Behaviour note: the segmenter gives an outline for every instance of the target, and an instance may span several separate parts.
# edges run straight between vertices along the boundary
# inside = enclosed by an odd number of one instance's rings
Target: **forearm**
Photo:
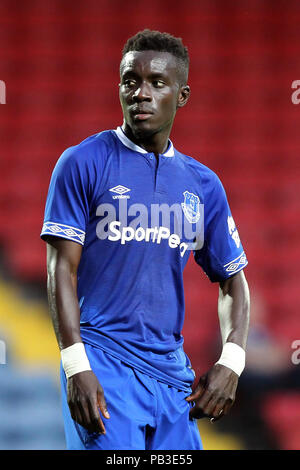
[[[224,345],[227,342],[235,343],[245,349],[248,335],[250,308],[250,298],[248,285],[243,272],[242,271],[232,278],[220,283],[218,306],[218,311],[222,341]]]
[[[49,308],[56,336],[60,349],[66,348],[74,343],[81,342],[80,329],[80,312],[77,294],[77,278],[76,273],[70,265],[67,260],[58,258],[52,256],[51,261],[48,265],[48,280],[47,284]]]

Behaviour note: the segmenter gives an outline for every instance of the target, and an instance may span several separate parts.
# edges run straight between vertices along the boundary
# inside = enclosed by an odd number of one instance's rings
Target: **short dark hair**
[[[139,32],[127,40],[122,52],[122,59],[126,53],[133,51],[142,51],[151,50],[161,52],[167,52],[176,57],[180,66],[180,80],[182,84],[186,84],[188,78],[189,64],[189,56],[187,47],[183,45],[181,38],[174,37],[169,33],[146,29]]]

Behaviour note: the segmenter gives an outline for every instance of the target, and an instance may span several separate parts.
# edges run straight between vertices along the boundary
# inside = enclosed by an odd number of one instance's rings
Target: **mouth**
[[[137,109],[133,109],[131,113],[134,120],[137,121],[144,121],[150,118],[153,114],[150,110]]]

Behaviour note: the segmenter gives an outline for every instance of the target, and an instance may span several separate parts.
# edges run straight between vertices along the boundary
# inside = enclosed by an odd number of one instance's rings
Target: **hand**
[[[205,416],[209,417],[214,421],[218,420],[225,415],[227,415],[235,400],[236,390],[239,376],[229,368],[219,364],[215,364],[206,374],[201,377],[197,386],[194,392],[185,399],[189,402],[194,401],[195,405],[190,409],[190,418],[201,418]]]
[[[105,434],[106,430],[100,415],[99,410],[106,419],[110,417],[108,412],[103,389],[96,376],[92,371],[88,370],[75,374],[68,379],[67,386],[67,398],[72,418],[78,423],[90,432],[95,432],[101,434]]]

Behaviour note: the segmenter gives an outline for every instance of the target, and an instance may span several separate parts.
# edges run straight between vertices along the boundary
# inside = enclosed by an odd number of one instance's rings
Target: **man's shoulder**
[[[85,161],[87,157],[89,160],[94,156],[98,158],[101,153],[106,152],[112,141],[114,132],[111,130],[106,130],[89,136],[77,144],[76,144],[65,149],[61,156],[61,159],[66,160]]]
[[[202,163],[194,157],[184,154],[176,149],[175,151],[178,157],[182,164],[183,165],[188,169],[189,169],[198,175],[202,181],[210,182],[214,182],[219,181],[219,178],[216,172],[204,164]]]

